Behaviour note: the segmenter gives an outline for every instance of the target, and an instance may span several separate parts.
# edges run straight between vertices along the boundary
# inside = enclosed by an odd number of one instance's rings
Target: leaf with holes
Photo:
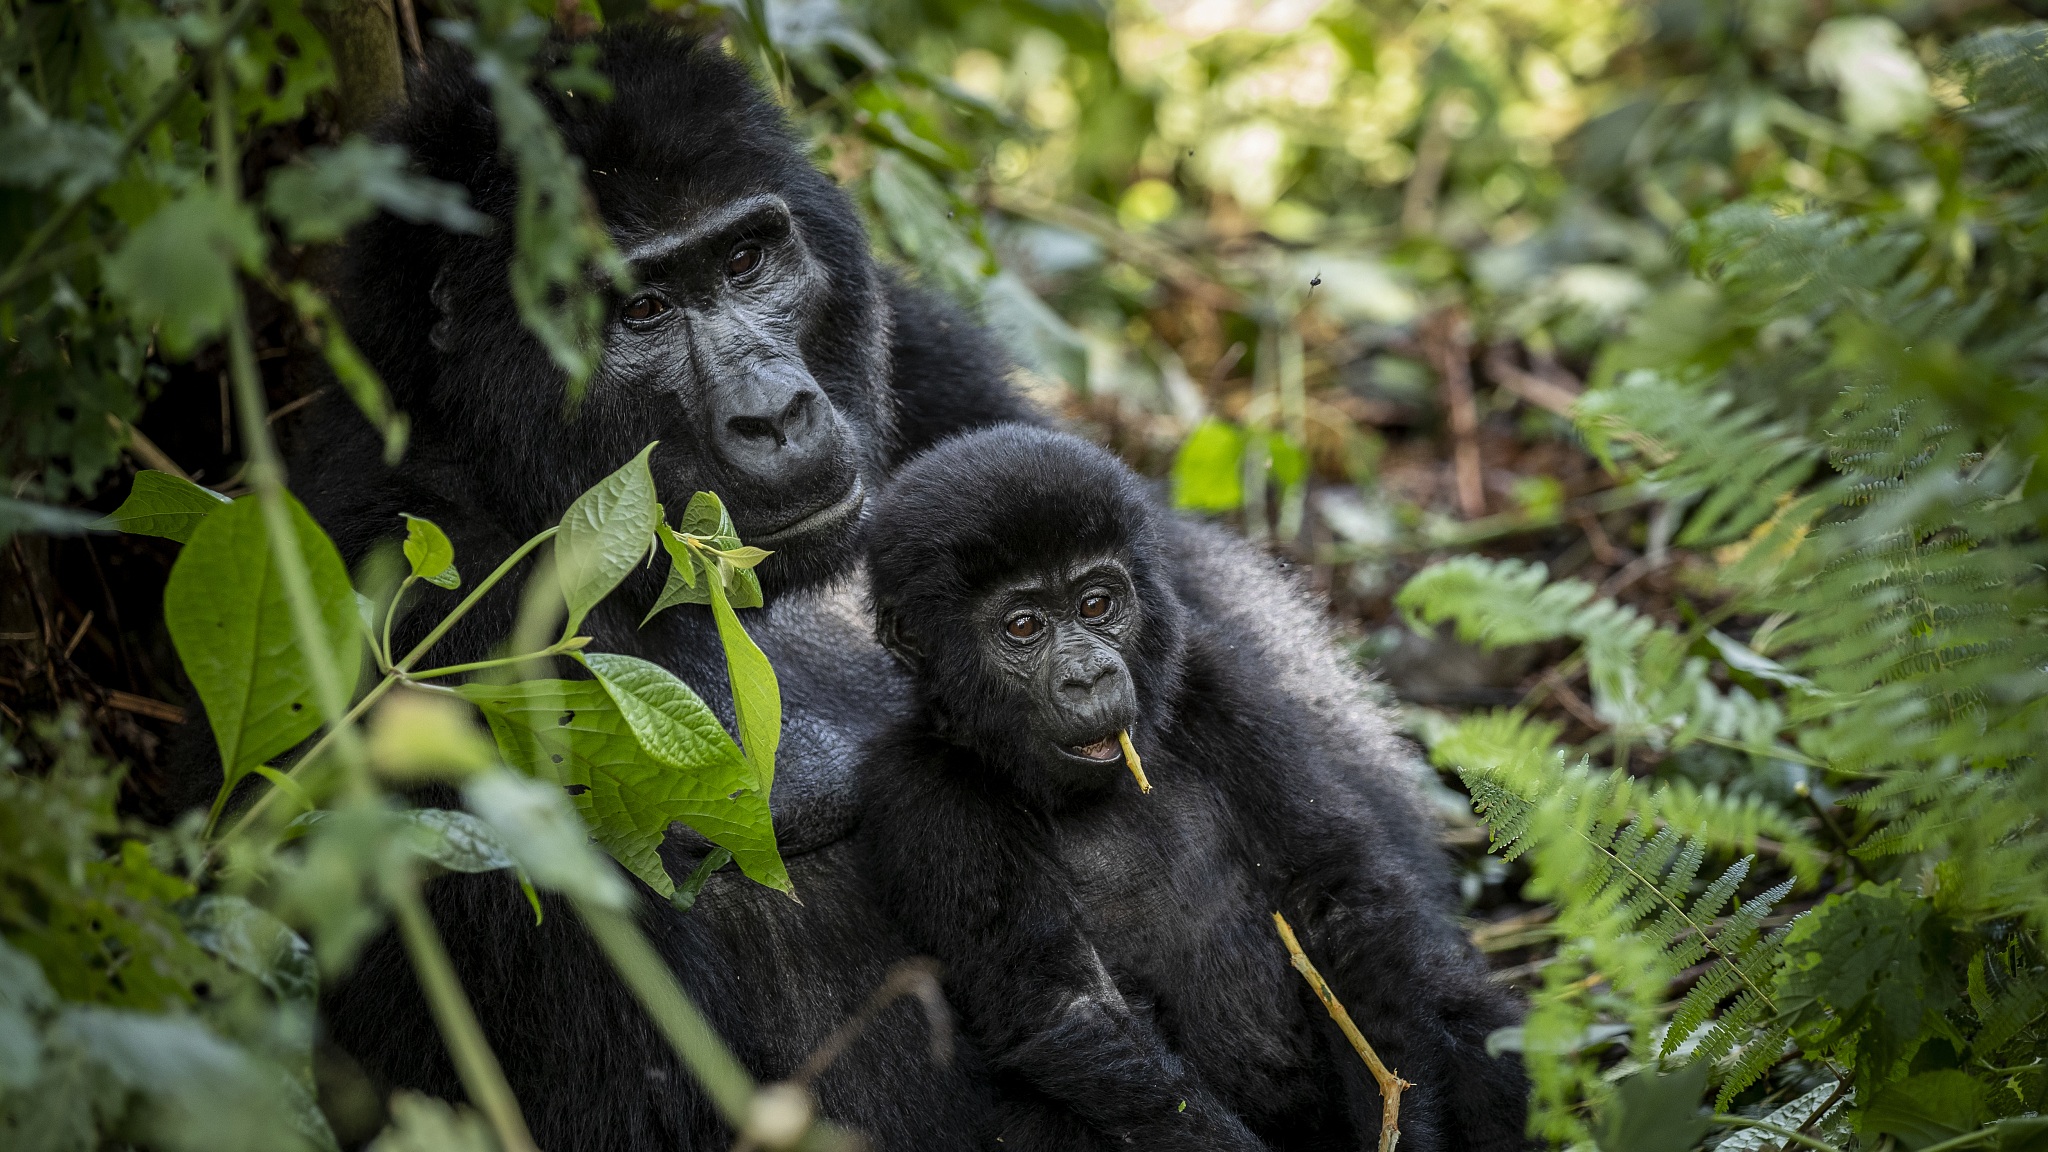
[[[758,763],[743,754],[696,692],[667,670],[641,659],[609,653],[584,653],[582,661],[596,673],[647,752],[672,770],[677,778],[669,783],[669,802],[674,815],[732,853],[744,872],[756,881],[786,892],[792,888],[777,848],[768,800],[774,744],[779,728],[779,701],[775,703],[768,734],[758,736],[768,764],[765,774]]]

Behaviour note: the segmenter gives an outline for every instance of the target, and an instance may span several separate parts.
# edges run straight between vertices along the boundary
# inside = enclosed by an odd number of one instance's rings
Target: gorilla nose
[[[772,361],[750,367],[718,389],[713,431],[719,449],[729,461],[758,480],[769,483],[785,483],[804,478],[814,466],[834,458],[839,427],[830,402],[800,364]]]
[[[1059,687],[1064,695],[1077,700],[1083,700],[1095,694],[1104,680],[1120,671],[1114,663],[1105,662],[1098,665],[1070,669]]]
[[[734,415],[727,420],[727,429],[731,435],[741,441],[769,441],[775,449],[788,448],[793,442],[805,439],[817,421],[815,410],[818,395],[812,390],[802,390],[792,396],[781,410],[770,415]]]

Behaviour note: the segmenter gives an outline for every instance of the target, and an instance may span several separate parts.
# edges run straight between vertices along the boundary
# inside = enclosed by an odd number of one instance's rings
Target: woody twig
[[[1310,985],[1367,1067],[1376,1082],[1383,1100],[1382,1120],[1378,1152],[1394,1152],[1400,1136],[1398,1122],[1400,1097],[1403,1090],[1412,1085],[1386,1066],[1356,1026],[1330,986],[1303,951],[1290,925],[1280,912],[1274,912],[1273,919],[1293,965]]]

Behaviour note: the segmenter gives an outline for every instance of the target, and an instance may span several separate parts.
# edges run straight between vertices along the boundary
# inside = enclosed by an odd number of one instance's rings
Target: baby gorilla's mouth
[[[1073,754],[1086,759],[1103,762],[1109,762],[1121,758],[1122,752],[1116,736],[1110,735],[1090,744],[1073,746],[1068,749]]]

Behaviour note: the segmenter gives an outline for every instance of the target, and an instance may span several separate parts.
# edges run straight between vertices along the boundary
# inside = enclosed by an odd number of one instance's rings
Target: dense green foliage
[[[878,244],[978,311],[1016,356],[1025,385],[1172,486],[1178,500],[1308,563],[1342,615],[1412,627],[1371,634],[1423,742],[1489,827],[1495,855],[1466,861],[1476,939],[1527,959],[1531,1018],[1495,1041],[1525,1053],[1545,1138],[1614,1152],[1751,1151],[1793,1138],[1820,1149],[2048,1148],[2048,794],[2044,556],[2048,29],[2001,5],[1695,0],[976,3],[912,0],[547,5],[424,2],[423,30],[472,47],[521,181],[514,299],[572,385],[588,374],[603,285],[623,275],[529,83],[603,89],[586,64],[533,75],[548,25],[640,18],[719,23],[868,212]],[[389,918],[449,1019],[447,1038],[478,1115],[401,1096],[382,1148],[521,1148],[526,1135],[417,900],[434,870],[506,869],[569,900],[650,1005],[669,1002],[588,839],[685,908],[705,877],[667,877],[653,853],[672,820],[699,826],[757,881],[787,888],[766,810],[781,712],[773,675],[734,610],[760,605],[757,562],[709,493],[672,518],[636,461],[528,545],[553,555],[563,597],[528,614],[496,667],[443,670],[390,648],[385,622],[411,585],[486,586],[433,523],[410,519],[404,550],[351,575],[287,491],[264,411],[282,385],[255,343],[344,387],[400,455],[408,429],[327,308],[320,250],[377,209],[467,232],[484,225],[460,194],[335,123],[350,96],[328,4],[6,0],[0,160],[1,530],[30,589],[43,541],[96,526],[178,542],[161,608],[167,646],[208,708],[228,775],[266,777],[259,806],[154,829],[117,814],[123,776],[104,691],[80,690],[64,611],[9,593],[0,762],[0,1135],[8,1148],[327,1146],[333,1137],[311,1102],[310,997]],[[685,683],[643,661],[580,651],[580,618],[659,543],[672,572],[656,610],[707,603],[718,621],[739,713],[729,734]],[[160,470],[113,482],[121,454],[166,467],[134,423],[189,376],[223,376],[242,470],[205,487]],[[1419,637],[1449,653],[1453,636],[1524,671],[1470,698],[1410,690],[1393,661]],[[721,1050],[681,1052],[729,1116],[743,1115],[752,1086]],[[391,796],[428,776],[461,783],[468,811],[402,810]],[[521,679],[536,653],[576,654],[594,681]]]

